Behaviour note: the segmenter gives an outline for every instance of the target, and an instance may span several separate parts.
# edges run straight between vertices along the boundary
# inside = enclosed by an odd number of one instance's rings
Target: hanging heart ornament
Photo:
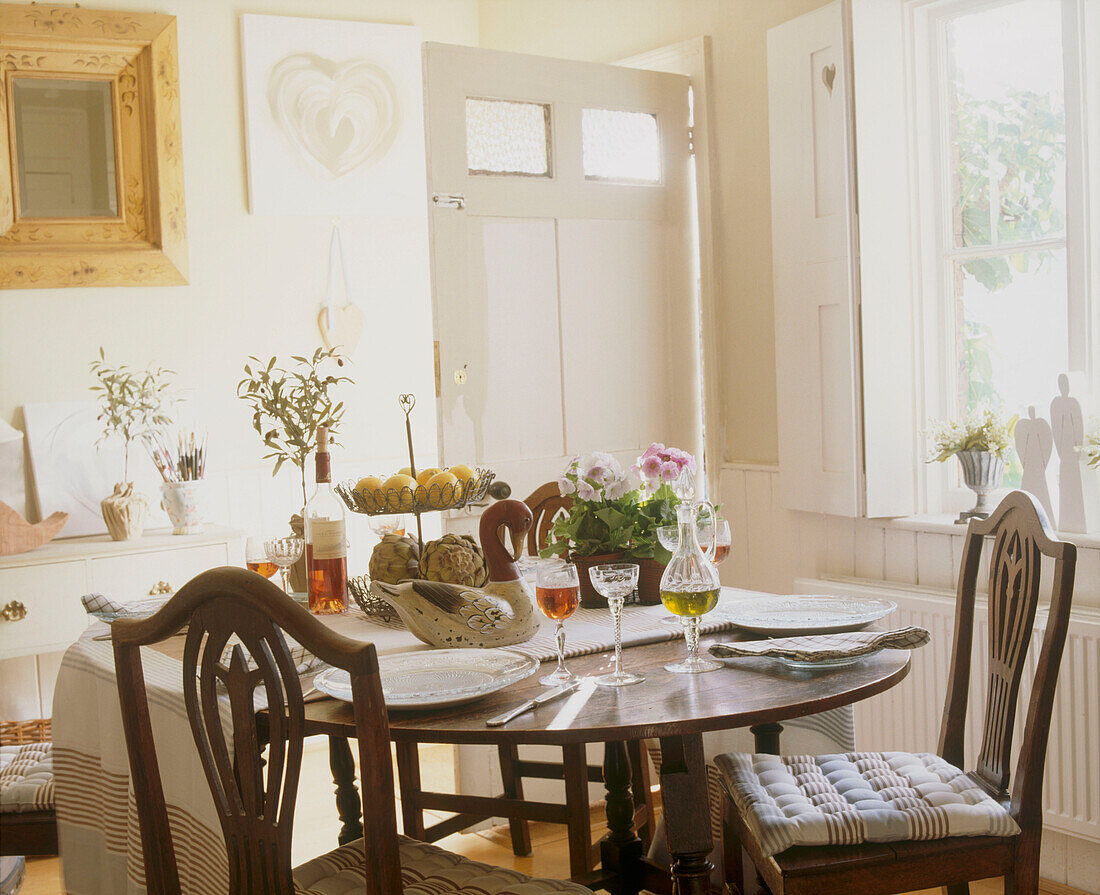
[[[352,357],[361,339],[364,327],[364,318],[361,310],[356,304],[348,304],[338,308],[322,308],[319,313],[318,324],[323,342],[330,349],[340,347],[346,356]]]
[[[402,113],[397,89],[389,73],[377,64],[360,59],[337,63],[314,54],[301,53],[285,57],[273,66],[268,82],[267,96],[273,117],[290,142],[305,159],[317,162],[333,177],[338,178],[361,166],[375,164],[390,150],[400,128]]]

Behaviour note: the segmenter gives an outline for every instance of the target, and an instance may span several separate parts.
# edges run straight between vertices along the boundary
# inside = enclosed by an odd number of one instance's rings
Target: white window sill
[[[896,518],[885,520],[888,526],[896,529],[954,535],[961,537],[966,534],[967,528],[966,524],[955,524],[955,514],[942,514],[940,515],[921,515]],[[1100,548],[1100,533],[1057,532],[1058,538],[1084,548]]]

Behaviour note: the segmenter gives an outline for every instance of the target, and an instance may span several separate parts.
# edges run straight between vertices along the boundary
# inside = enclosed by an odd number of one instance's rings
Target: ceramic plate
[[[746,600],[723,607],[722,615],[738,626],[750,631],[773,636],[794,636],[818,633],[830,633],[859,630],[894,611],[897,605],[892,601],[879,599],[864,599],[819,595],[796,595],[796,596]]]
[[[500,649],[432,649],[380,656],[378,660],[383,693],[387,708],[398,710],[415,710],[457,705],[475,700],[526,678],[537,670],[538,662],[534,659]],[[345,670],[332,668],[318,674],[312,685],[319,691],[338,699],[350,702],[352,698],[349,674]]]
[[[874,655],[882,650],[876,650],[875,653],[868,653],[858,656],[846,656],[820,661],[808,661],[798,660],[781,657],[772,657],[777,661],[791,668],[802,670],[812,670],[843,667],[849,666],[857,663],[868,656]]]

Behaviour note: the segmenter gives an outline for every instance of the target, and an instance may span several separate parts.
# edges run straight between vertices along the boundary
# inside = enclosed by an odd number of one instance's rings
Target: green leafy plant
[[[929,433],[931,447],[927,462],[944,462],[958,453],[969,451],[988,451],[1001,458],[1006,458],[1011,442],[1013,429],[1018,418],[1014,416],[1007,420],[999,413],[987,405],[970,412],[964,420],[933,421]]]
[[[334,437],[344,412],[344,404],[333,400],[329,390],[342,383],[354,384],[352,379],[325,371],[331,363],[342,364],[343,360],[335,349],[318,348],[311,357],[293,356],[290,368],[279,365],[277,357],[272,357],[265,363],[253,355],[244,367],[246,375],[237,385],[237,396],[247,402],[253,410],[252,425],[270,451],[263,459],[274,459],[273,477],[289,460],[300,472],[303,505],[306,500],[305,462],[316,446],[316,432],[319,427],[328,427],[331,443],[339,443]]]
[[[144,371],[135,371],[124,365],[114,367],[107,365],[104,349],[100,347],[99,358],[90,362],[90,368],[98,383],[89,388],[97,393],[98,413],[97,418],[103,425],[103,432],[96,442],[97,446],[112,437],[121,438],[124,448],[124,481],[129,481],[128,463],[130,446],[133,441],[151,435],[171,423],[167,411],[171,402],[165,393],[170,386],[173,371],[159,367],[148,366]]]

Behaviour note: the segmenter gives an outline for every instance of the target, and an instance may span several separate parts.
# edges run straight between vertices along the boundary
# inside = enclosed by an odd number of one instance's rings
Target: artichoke
[[[380,542],[374,548],[369,563],[369,575],[372,580],[391,584],[395,584],[418,577],[419,559],[419,550],[417,541],[409,537],[391,533],[383,536]]]
[[[429,580],[457,584],[463,586],[480,587],[486,584],[489,576],[483,552],[474,539],[467,535],[447,534],[442,537],[426,544],[420,560],[420,571],[421,577]]]

